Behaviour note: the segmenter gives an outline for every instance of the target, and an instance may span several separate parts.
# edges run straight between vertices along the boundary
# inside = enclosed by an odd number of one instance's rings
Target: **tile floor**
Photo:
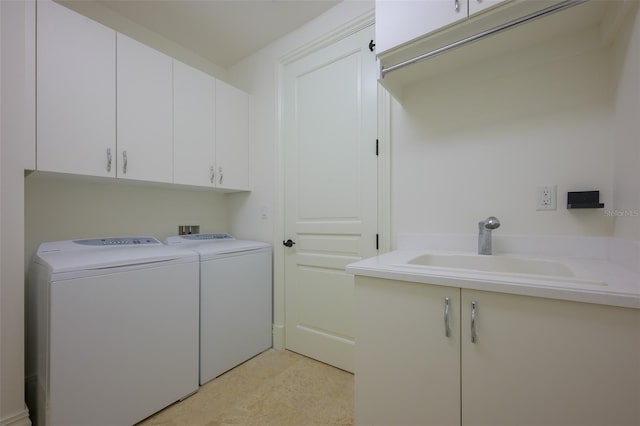
[[[141,422],[136,426],[172,426],[265,425],[290,426],[353,425],[354,377],[349,373],[292,352],[270,349],[200,387],[199,392],[180,402],[174,404]]]

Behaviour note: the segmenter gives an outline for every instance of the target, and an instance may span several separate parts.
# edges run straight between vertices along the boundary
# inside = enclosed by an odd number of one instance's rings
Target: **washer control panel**
[[[158,240],[152,237],[116,237],[114,238],[100,238],[94,239],[74,240],[73,242],[77,244],[91,246],[116,246],[139,245],[157,245],[161,244]]]
[[[189,240],[233,240],[234,238],[230,234],[220,233],[210,233],[208,234],[190,234],[181,236],[181,238]]]

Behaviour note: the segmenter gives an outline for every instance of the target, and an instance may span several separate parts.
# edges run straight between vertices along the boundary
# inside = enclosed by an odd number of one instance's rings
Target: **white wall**
[[[615,221],[601,210],[566,210],[566,191],[601,190],[601,200],[610,208],[613,198],[613,150],[612,135],[614,126],[613,85],[609,51],[598,47],[596,30],[558,40],[554,40],[433,77],[429,82],[410,89],[402,104],[392,104],[392,212],[394,233],[438,233],[477,234],[477,222],[492,214],[502,221],[502,227],[495,232],[500,234],[610,236]],[[536,211],[536,186],[558,185],[557,211]]]
[[[200,225],[201,232],[228,232],[228,220],[224,194],[216,192],[183,187],[79,178],[56,177],[50,174],[35,174],[25,178],[25,259],[27,263],[41,242],[49,241],[110,236],[149,235],[162,240],[167,237],[178,233],[178,225]]]
[[[34,110],[28,110],[34,99],[28,99],[25,89],[31,82],[26,67],[26,54],[34,50],[28,46],[34,39],[25,31],[30,11],[35,11],[32,2],[20,1],[0,1],[0,74],[1,101],[0,112],[0,326],[0,424],[16,426],[30,424],[24,402],[24,286],[23,259],[23,194],[24,144],[33,144]]]
[[[615,46],[615,53],[619,63],[619,76],[616,94],[615,113],[614,185],[614,197],[613,208],[619,216],[615,216],[614,236],[621,239],[640,240],[640,61],[640,7],[628,17]],[[636,259],[636,263],[640,264],[640,259]]]

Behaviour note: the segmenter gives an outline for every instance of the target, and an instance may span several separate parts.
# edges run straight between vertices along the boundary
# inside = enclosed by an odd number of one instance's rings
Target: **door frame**
[[[374,24],[374,10],[364,15],[348,22],[316,39],[280,57],[276,65],[277,90],[275,163],[276,171],[276,182],[274,194],[274,205],[273,253],[274,257],[273,284],[273,348],[283,351],[286,347],[285,324],[285,260],[283,242],[285,227],[285,193],[283,113],[284,101],[283,95],[284,83],[284,70],[287,65],[307,55],[332,44]],[[378,158],[378,231],[380,238],[379,250],[380,254],[391,250],[391,230],[390,131],[390,118],[391,98],[388,92],[378,83],[377,118],[378,137],[379,143]],[[371,149],[375,149],[374,140]]]

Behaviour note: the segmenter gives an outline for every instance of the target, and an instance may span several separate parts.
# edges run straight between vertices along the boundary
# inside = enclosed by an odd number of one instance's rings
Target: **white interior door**
[[[343,270],[346,265],[359,259],[376,255],[377,209],[377,188],[376,125],[377,90],[375,54],[367,47],[373,36],[373,27],[369,27],[287,65],[284,70],[284,95],[283,116],[285,179],[285,239],[292,239],[296,244],[285,249],[285,347],[348,371],[353,371],[354,347],[353,302],[354,278]]]

